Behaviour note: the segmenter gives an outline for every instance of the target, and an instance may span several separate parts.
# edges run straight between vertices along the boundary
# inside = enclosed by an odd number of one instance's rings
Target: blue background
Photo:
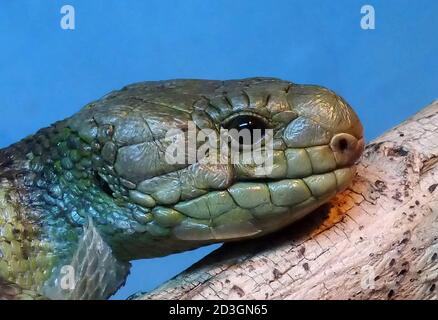
[[[0,147],[5,147],[42,127],[71,115],[88,102],[132,82],[173,78],[200,78],[225,79],[255,76],[270,76],[283,78],[299,83],[317,83],[331,88],[346,98],[356,109],[365,126],[367,140],[371,139],[405,119],[438,97],[438,23],[438,1],[413,0],[357,1],[353,0],[323,1],[238,0],[224,1],[205,0],[157,1],[110,1],[0,0]],[[187,267],[218,246],[212,246],[194,251],[168,257],[134,262],[134,267],[125,287],[116,294],[115,298],[123,298],[139,290],[151,289]],[[61,30],[60,25],[60,8],[67,3],[76,8],[76,30]],[[361,5],[372,4],[376,11],[376,30],[364,30],[360,29]]]

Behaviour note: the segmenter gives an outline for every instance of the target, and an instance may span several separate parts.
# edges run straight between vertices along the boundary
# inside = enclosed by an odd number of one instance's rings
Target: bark
[[[307,218],[271,236],[245,242],[226,244],[184,272],[145,295],[140,299],[437,299],[438,294],[438,100],[411,118],[369,143],[359,164],[355,181],[351,187]]]

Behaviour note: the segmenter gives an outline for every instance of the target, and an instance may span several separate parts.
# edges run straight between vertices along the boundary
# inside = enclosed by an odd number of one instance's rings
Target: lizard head
[[[81,225],[90,216],[120,257],[127,259],[164,255],[215,242],[231,241],[259,236],[279,229],[306,215],[349,185],[354,175],[354,164],[363,151],[364,142],[362,125],[352,108],[340,97],[330,90],[318,86],[300,85],[272,78],[253,78],[233,81],[180,80],[138,83],[113,92],[83,108],[80,112],[56,126],[58,151],[54,164],[62,176],[61,183],[65,185],[74,208],[69,215],[70,223]],[[260,151],[262,161],[244,158],[244,154]],[[226,128],[230,132],[225,143],[221,139]],[[213,152],[224,146],[231,146],[224,152]],[[249,141],[238,134],[250,133]],[[232,151],[240,151],[240,156],[233,158]],[[175,161],[175,150],[179,152],[179,161]],[[201,148],[208,151],[199,156]],[[212,154],[217,155],[214,163]]]

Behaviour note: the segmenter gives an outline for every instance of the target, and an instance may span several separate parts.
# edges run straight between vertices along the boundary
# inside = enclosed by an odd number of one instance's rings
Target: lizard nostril
[[[339,139],[338,143],[338,147],[340,151],[344,151],[348,149],[349,145],[348,141],[346,140],[348,139],[342,138],[340,139]]]
[[[339,166],[351,165],[359,158],[363,150],[363,139],[358,139],[350,134],[344,133],[337,134],[331,139],[330,146],[334,154],[336,161]]]

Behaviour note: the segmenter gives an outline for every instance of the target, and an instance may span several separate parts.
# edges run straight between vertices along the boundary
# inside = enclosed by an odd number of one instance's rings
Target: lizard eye
[[[223,127],[229,131],[231,137],[239,141],[239,146],[244,146],[253,145],[258,143],[262,140],[265,135],[265,131],[268,127],[267,121],[263,118],[259,116],[251,115],[237,115],[224,122]],[[238,137],[235,136],[237,133]]]

